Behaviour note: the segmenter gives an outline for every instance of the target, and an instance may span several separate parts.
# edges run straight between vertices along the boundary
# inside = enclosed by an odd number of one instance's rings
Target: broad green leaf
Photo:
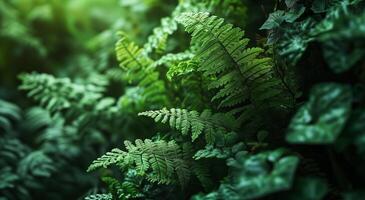
[[[324,42],[323,45],[323,54],[326,61],[331,70],[336,73],[340,73],[344,72],[348,70],[352,67],[359,61],[363,58],[365,54],[365,50],[362,48],[354,48],[354,46],[349,43],[344,42],[340,40],[335,40],[337,41],[332,41]]]
[[[243,153],[239,153],[236,155],[236,159],[228,159],[227,164],[231,167],[232,173],[231,178],[231,182],[227,183],[221,185],[218,191],[219,194],[222,199],[235,199],[240,200],[258,198],[274,192],[290,189],[292,185],[294,174],[298,164],[299,160],[297,157],[288,155],[286,157],[284,148],[273,151],[260,153],[256,155],[248,155]]]
[[[314,38],[308,35],[310,31],[314,25],[314,21],[313,20],[309,18],[309,19],[299,22],[293,23],[291,27],[285,27],[283,35],[277,43],[277,46],[278,54],[284,59],[291,65],[294,66],[299,60],[301,58],[307,47],[309,42],[310,42],[314,40]]]
[[[285,20],[285,12],[281,10],[279,10],[270,14],[268,18],[265,22],[260,28],[262,30],[267,29],[267,30],[279,27],[281,23]]]
[[[298,5],[293,6],[285,15],[284,17],[286,22],[291,23],[292,23],[300,17],[305,12],[305,8],[302,4],[298,4]]]
[[[278,10],[270,14],[268,18],[260,28],[262,30],[268,30],[280,27],[280,26],[284,21],[290,23],[292,23],[297,19],[304,13],[305,9],[305,8],[303,5],[299,4],[294,6],[287,12],[280,10]]]
[[[289,126],[286,139],[290,143],[313,144],[329,144],[334,142],[343,129],[346,122],[350,115],[352,99],[352,94],[350,86],[333,83],[326,83],[315,86],[310,93],[309,101],[300,108],[293,118]]]

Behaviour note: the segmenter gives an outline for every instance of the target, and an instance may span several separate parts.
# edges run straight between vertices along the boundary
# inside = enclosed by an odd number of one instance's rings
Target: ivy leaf
[[[294,6],[289,10],[290,11],[286,13],[284,17],[286,22],[291,23],[292,23],[296,20],[305,12],[305,7],[301,4],[299,4]]]
[[[281,24],[285,19],[284,17],[285,13],[285,12],[281,10],[278,10],[270,14],[268,18],[260,28],[260,30],[264,30],[266,29],[268,30],[276,28],[280,26]]]
[[[345,124],[350,115],[352,98],[351,88],[349,86],[333,83],[329,83],[325,84],[321,84],[314,87],[311,91],[309,101],[299,109],[293,118],[289,126],[286,140],[291,143],[314,144],[328,144],[334,142],[344,127]]]
[[[365,54],[365,50],[361,48],[355,48],[351,45],[348,43],[342,41],[332,40],[323,43],[323,49],[324,57],[327,63],[333,72],[337,73],[341,73],[347,71],[363,58]]]
[[[293,66],[296,64],[301,57],[305,51],[307,47],[309,42],[313,41],[314,39],[313,37],[309,36],[309,32],[314,25],[314,21],[313,20],[309,18],[309,19],[299,22],[294,23],[290,26],[285,28],[284,31],[283,35],[279,40],[277,43],[277,47],[278,53],[282,58],[285,58],[288,63],[289,64]]]
[[[256,155],[250,155],[243,153],[244,152],[236,154],[236,159],[228,159],[226,164],[230,166],[232,171],[231,182],[223,184],[219,187],[218,193],[221,199],[249,199],[261,197],[271,193],[289,189],[291,187],[294,176],[299,160],[296,156],[285,156],[286,151],[283,149],[278,149],[278,150],[260,153]]]
[[[280,27],[280,26],[284,21],[290,23],[292,23],[297,19],[304,13],[305,9],[305,8],[303,5],[299,4],[294,6],[287,12],[286,12],[282,10],[278,10],[270,14],[268,18],[260,28],[260,30],[268,30]]]

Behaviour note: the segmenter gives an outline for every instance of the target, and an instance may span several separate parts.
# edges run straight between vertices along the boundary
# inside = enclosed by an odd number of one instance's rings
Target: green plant
[[[97,0],[33,1],[13,0],[0,3],[0,99],[0,199],[75,199],[98,200],[152,199],[234,200],[257,199],[310,200],[333,199],[364,199],[365,108],[364,27],[365,2],[361,0],[280,0],[264,2],[260,1],[220,0],[125,0],[101,1]],[[20,84],[14,79],[15,75],[20,79]]]

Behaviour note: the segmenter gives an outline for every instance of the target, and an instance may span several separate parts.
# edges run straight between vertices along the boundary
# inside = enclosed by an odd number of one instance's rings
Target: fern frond
[[[39,103],[44,108],[50,112],[52,117],[59,114],[67,120],[73,123],[73,126],[78,128],[80,132],[82,132],[98,125],[98,123],[93,123],[100,119],[108,120],[112,121],[114,117],[120,116],[119,107],[116,103],[115,99],[111,97],[104,97],[103,93],[105,89],[102,83],[92,84],[81,84],[72,82],[69,78],[57,78],[51,75],[45,74],[32,73],[30,74],[22,74],[20,77],[22,84],[19,88],[28,92],[27,95]]]
[[[215,8],[220,8],[221,4],[217,2],[207,1],[186,0],[180,1],[173,11],[170,16],[162,18],[160,22],[160,26],[153,29],[153,33],[148,38],[147,42],[143,48],[143,54],[146,55],[152,54],[155,50],[155,53],[159,54],[163,53],[166,49],[168,37],[174,33],[177,29],[178,25],[175,18],[184,12],[191,11],[203,11],[212,10]]]
[[[35,73],[30,74],[23,74],[18,77],[22,80],[22,85],[18,88],[28,91],[28,96],[39,102],[41,105],[52,112],[59,111],[63,109],[70,108],[72,104],[83,105],[88,105],[98,101],[102,97],[102,93],[105,89],[94,85],[85,85],[72,83],[69,78],[56,78],[52,75]]]
[[[233,28],[233,24],[225,23],[223,18],[212,16],[208,13],[202,12],[194,13],[188,12],[178,16],[177,21],[184,25],[187,32],[192,35],[192,43],[201,47],[196,54],[196,58],[200,63],[199,69],[206,76],[213,76],[217,79],[209,85],[209,89],[217,89],[218,91],[212,100],[219,100],[219,107],[230,107],[241,103],[250,104],[254,104],[257,106],[267,105],[273,102],[272,99],[278,96],[282,95],[282,86],[280,81],[275,77],[271,59],[266,57],[262,57],[263,49],[259,48],[247,48],[249,39],[244,38],[244,32],[238,27]]]
[[[25,116],[25,125],[29,130],[34,131],[35,131],[52,124],[53,121],[48,111],[40,107],[33,107],[26,111]]]
[[[121,162],[124,158],[126,153],[123,151],[119,149],[115,148],[116,149],[113,149],[109,152],[108,152],[104,155],[93,161],[91,165],[88,167],[87,172],[93,171],[101,167],[106,168],[111,165],[114,164]]]
[[[121,182],[116,179],[112,177],[103,177],[102,180],[104,182],[108,185],[109,191],[111,191],[114,197],[115,195],[117,198],[122,200],[139,198],[143,197],[143,195],[139,190],[139,186],[132,182],[127,180],[123,180],[123,182]]]
[[[163,104],[167,104],[167,100],[164,83],[159,78],[159,73],[155,69],[153,65],[153,60],[143,53],[143,49],[139,48],[135,43],[131,41],[126,37],[124,33],[120,33],[120,40],[117,42],[116,47],[117,60],[120,62],[120,67],[122,67],[127,73],[126,77],[129,82],[133,83],[143,89],[143,99],[149,102],[145,104],[156,105]]]
[[[120,38],[116,44],[116,53],[117,59],[120,63],[120,66],[124,69],[128,69],[133,71],[148,70],[153,61],[148,57],[147,56],[142,54],[143,49],[139,48],[136,44],[128,39],[126,35],[122,32],[119,33]]]
[[[0,138],[0,164],[4,164],[5,166],[9,166],[13,165],[26,156],[30,151],[29,147],[26,146],[22,143],[19,140],[5,137],[6,138]]]
[[[147,55],[153,52],[154,48],[158,54],[163,53],[166,49],[167,42],[168,36],[174,33],[177,29],[177,24],[175,20],[170,17],[166,17],[161,19],[161,24],[160,26],[153,29],[153,33],[152,35],[148,37],[148,42],[144,45],[143,50],[143,55]]]
[[[14,104],[10,103],[11,102],[4,101],[0,99],[0,129],[4,130],[6,132],[10,132],[12,128],[12,121],[17,121],[21,119],[20,111],[21,111],[19,107]]]
[[[186,184],[186,180],[188,180],[189,172],[189,163],[185,159],[183,149],[173,141],[168,142],[163,140],[153,141],[146,139],[144,141],[137,139],[134,144],[128,141],[124,141],[127,152],[116,150],[110,152],[96,160],[89,166],[88,172],[98,168],[105,167],[114,164],[121,166],[134,166],[137,171],[140,175],[146,176],[149,181],[161,184],[174,184],[178,178],[180,180],[180,184]]]
[[[173,80],[176,77],[190,74],[196,71],[198,63],[192,60],[186,60],[188,61],[179,62],[178,64],[174,65],[171,66],[166,74],[166,75],[169,80]]]
[[[182,135],[186,135],[189,133],[191,134],[191,138],[193,142],[202,134],[204,133],[206,141],[211,144],[216,142],[222,135],[227,134],[231,132],[237,128],[237,124],[235,123],[235,119],[231,116],[220,113],[212,114],[210,110],[205,110],[200,114],[196,111],[189,111],[185,109],[173,108],[169,110],[165,108],[161,109],[163,110],[148,111],[137,114],[140,116],[146,116],[154,119],[156,122],[169,123],[170,127],[180,131]]]
[[[85,196],[85,200],[113,200],[113,197],[111,193],[106,193],[108,194],[98,194],[90,195],[86,197]]]
[[[174,54],[170,53],[163,56],[158,60],[153,63],[153,66],[158,67],[156,66],[165,65],[169,66],[171,65],[175,65],[183,61],[186,61],[191,59],[195,56],[194,55],[193,53],[189,51],[187,51],[183,52]]]
[[[17,170],[21,177],[25,177],[26,175],[30,175],[38,178],[43,177],[47,178],[51,176],[51,175],[56,169],[55,165],[53,162],[44,152],[40,151],[35,151],[29,154],[19,162],[19,166]]]

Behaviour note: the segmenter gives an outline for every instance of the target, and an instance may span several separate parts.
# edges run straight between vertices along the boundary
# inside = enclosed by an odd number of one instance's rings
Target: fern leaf
[[[174,184],[178,178],[181,184],[186,184],[190,176],[188,159],[182,148],[173,141],[166,142],[165,140],[152,141],[148,139],[144,140],[144,141],[137,139],[134,144],[125,140],[125,144],[127,152],[122,151],[118,149],[115,149],[107,153],[93,162],[87,171],[91,171],[103,167],[107,167],[112,164],[118,165],[121,167],[133,167],[137,170],[138,174],[146,177],[151,182],[155,182],[159,184]],[[189,155],[190,159],[193,155]]]
[[[110,165],[115,164],[121,161],[125,156],[125,152],[124,152],[119,149],[116,148],[111,151],[112,152],[107,152],[107,153],[96,160],[92,162],[92,164],[88,167],[87,172],[93,171],[101,167],[106,168]]]
[[[163,53],[166,49],[166,47],[168,36],[175,32],[177,29],[177,24],[174,19],[170,17],[166,17],[161,19],[161,26],[157,27],[153,29],[153,33],[152,35],[148,37],[148,42],[144,45],[143,50],[143,55],[147,55],[153,52],[154,48],[158,54]]]
[[[200,64],[198,70],[202,71],[204,76],[213,76],[217,79],[209,85],[208,89],[218,91],[212,98],[212,101],[220,101],[219,107],[232,107],[238,104],[248,105],[253,104],[257,107],[270,106],[280,107],[280,105],[274,104],[276,97],[288,95],[281,82],[275,76],[272,65],[271,58],[262,57],[263,49],[255,47],[251,49],[247,47],[249,40],[244,37],[244,32],[239,28],[224,22],[224,19],[209,15],[209,13],[201,12],[194,13],[188,12],[177,17],[177,21],[185,26],[187,32],[192,34],[192,44],[198,44],[199,48],[195,58]],[[261,95],[270,89],[270,95],[265,96]],[[263,88],[267,88],[264,92]]]
[[[85,196],[85,200],[113,200],[113,197],[111,193],[106,193],[108,194],[98,194],[90,195],[86,197]]]
[[[191,132],[191,137],[193,142],[204,132],[206,140],[209,143],[214,143],[219,136],[226,134],[237,128],[237,124],[235,123],[235,119],[231,116],[218,113],[213,115],[210,110],[205,110],[200,114],[196,111],[190,111],[183,109],[173,108],[169,110],[165,108],[161,109],[163,110],[149,111],[139,113],[139,116],[145,116],[153,118],[156,122],[160,122],[165,123],[169,118],[169,123],[170,127],[180,131],[182,135],[186,135]]]
[[[149,105],[165,105],[168,103],[167,98],[165,91],[165,87],[164,82],[159,79],[159,73],[155,70],[155,66],[153,66],[153,60],[143,53],[143,49],[139,48],[136,44],[128,39],[122,31],[120,34],[120,39],[116,45],[116,51],[117,59],[120,63],[120,67],[127,72],[126,78],[129,82],[134,84],[143,89],[142,96],[147,102],[144,104]]]
[[[10,131],[12,128],[12,121],[17,121],[21,119],[20,112],[21,111],[19,107],[14,104],[10,103],[11,102],[4,101],[0,99],[0,128],[4,130],[6,132],[10,132]]]

